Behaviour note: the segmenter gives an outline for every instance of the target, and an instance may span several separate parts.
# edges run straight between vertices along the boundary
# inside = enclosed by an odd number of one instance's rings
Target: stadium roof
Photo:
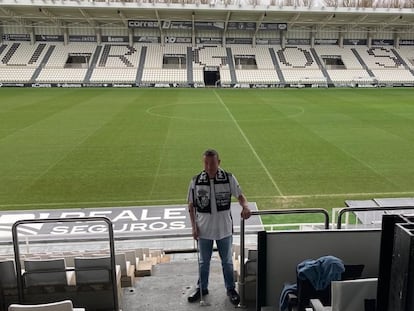
[[[68,0],[0,0],[0,25],[7,26],[23,26],[29,29],[35,27],[82,28],[99,27],[124,28],[128,27],[128,20],[169,21],[221,21],[226,25],[230,22],[255,22],[257,27],[262,23],[287,23],[290,30],[333,31],[355,32],[360,31],[405,33],[414,33],[414,0],[379,1],[349,0],[326,0],[322,3],[315,0],[271,0],[266,3],[261,3],[257,0],[249,0],[245,3],[240,0],[225,0],[221,3],[217,0],[178,0],[131,0],[131,2]]]

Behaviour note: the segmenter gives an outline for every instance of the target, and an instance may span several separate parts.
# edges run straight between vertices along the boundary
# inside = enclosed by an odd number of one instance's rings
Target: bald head
[[[218,170],[220,164],[220,160],[219,155],[217,151],[213,149],[207,149],[203,154],[203,161],[205,173],[206,171],[209,176],[209,178],[214,178]]]

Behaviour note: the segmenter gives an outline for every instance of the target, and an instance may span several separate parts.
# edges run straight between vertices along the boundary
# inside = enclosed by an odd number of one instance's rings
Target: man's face
[[[216,174],[217,173],[220,162],[220,160],[216,157],[218,156],[205,156],[203,157],[204,169],[210,177],[214,177]]]

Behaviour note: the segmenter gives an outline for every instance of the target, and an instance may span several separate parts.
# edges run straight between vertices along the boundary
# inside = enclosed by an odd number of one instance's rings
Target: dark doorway
[[[218,70],[214,71],[204,71],[204,82],[206,86],[216,86],[216,82],[220,80],[220,74]]]

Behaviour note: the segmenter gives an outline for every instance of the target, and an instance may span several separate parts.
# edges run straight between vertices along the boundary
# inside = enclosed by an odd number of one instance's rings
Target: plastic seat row
[[[37,260],[24,260],[24,268],[21,273],[24,293],[24,299],[26,303],[41,303],[45,302],[45,297],[58,300],[70,297],[78,306],[84,306],[88,309],[98,309],[103,306],[109,306],[114,303],[111,293],[114,291],[111,274],[111,262],[109,257],[91,258],[84,258],[80,257],[74,259],[74,267],[70,267],[65,264],[64,258]],[[2,276],[0,283],[2,296],[0,300],[4,301],[3,310],[8,304],[17,302],[17,278],[14,261],[8,260],[0,262],[0,272]],[[121,274],[120,267],[117,264],[115,274],[116,276],[115,285],[117,289],[119,303],[121,299]]]

